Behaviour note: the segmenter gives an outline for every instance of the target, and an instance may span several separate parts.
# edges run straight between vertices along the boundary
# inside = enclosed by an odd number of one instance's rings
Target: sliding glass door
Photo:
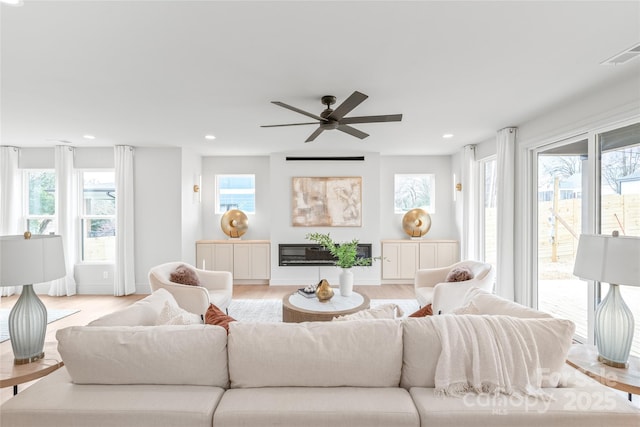
[[[640,236],[640,123],[597,134],[600,159],[599,212],[599,226],[601,234],[610,234],[615,231],[624,236]],[[623,298],[635,316],[635,333],[631,353],[640,357],[640,288],[628,286],[619,286]],[[604,298],[608,291],[609,284],[601,283],[597,297]]]
[[[588,139],[578,140],[555,145],[538,152],[537,159],[537,180],[538,184],[537,199],[537,294],[538,308],[555,316],[572,320],[576,325],[576,336],[585,340],[588,335],[588,284],[572,275],[579,236],[583,231],[586,215],[586,201],[588,181]]]
[[[535,277],[534,284],[537,307],[556,316],[572,320],[576,325],[576,339],[591,343],[593,335],[592,321],[595,309],[608,290],[608,284],[580,280],[572,274],[579,236],[582,233],[611,234],[614,230],[625,236],[640,236],[640,122],[631,125],[611,128],[604,131],[586,133],[584,136],[544,146],[535,151],[534,162],[537,184],[537,217],[534,225],[537,254],[534,271]],[[640,288],[621,285],[621,293],[635,316],[636,325],[632,353],[640,357]]]

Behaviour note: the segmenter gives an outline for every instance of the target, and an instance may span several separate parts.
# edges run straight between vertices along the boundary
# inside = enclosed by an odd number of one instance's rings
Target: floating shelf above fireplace
[[[335,265],[336,260],[329,252],[320,245],[308,244],[279,244],[279,266],[331,266]],[[372,244],[358,244],[357,253],[357,258],[370,258],[372,251]]]

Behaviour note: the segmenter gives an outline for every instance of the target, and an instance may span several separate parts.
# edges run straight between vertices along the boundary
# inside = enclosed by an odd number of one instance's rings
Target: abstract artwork
[[[320,226],[337,227],[360,227],[362,223],[361,205],[362,177],[293,177],[292,187],[293,191],[292,206],[292,220],[293,226],[308,227]]]

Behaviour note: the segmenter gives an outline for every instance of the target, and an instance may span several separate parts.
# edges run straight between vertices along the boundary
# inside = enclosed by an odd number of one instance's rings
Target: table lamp
[[[609,291],[598,307],[595,314],[595,334],[598,353],[598,360],[605,364],[616,367],[628,368],[628,362],[634,331],[634,319],[631,311],[624,301],[620,292],[619,285],[640,286],[640,237],[619,237],[615,231],[613,236],[603,235],[588,235],[583,233],[580,237],[574,267],[574,275],[584,279],[610,283]]]
[[[35,361],[44,357],[43,349],[47,323],[47,312],[46,308],[33,289],[33,284],[50,281],[65,276],[65,267],[62,238],[57,235],[32,235],[29,231],[23,235],[0,236],[0,286],[16,286],[23,285],[21,294],[10,312],[8,322],[10,338],[14,354],[14,364],[25,364]]]

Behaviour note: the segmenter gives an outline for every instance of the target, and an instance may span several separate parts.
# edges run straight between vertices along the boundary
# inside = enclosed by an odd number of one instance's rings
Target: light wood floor
[[[99,317],[126,307],[138,300],[143,298],[147,295],[133,295],[122,297],[117,297],[105,295],[76,295],[68,297],[52,297],[45,295],[38,295],[46,307],[53,309],[75,309],[80,311],[47,325],[47,333],[45,338],[46,346],[55,345],[56,341],[55,335],[58,330],[66,327],[84,325]],[[235,285],[233,295],[233,299],[279,299],[301,287],[299,286],[238,285]],[[371,299],[411,299],[415,297],[412,285],[384,285],[380,286],[356,286],[354,290],[367,296]],[[0,364],[13,363],[13,353],[10,341],[0,342]],[[0,298],[0,308],[10,309],[18,299],[18,294],[13,296]],[[0,403],[9,399],[13,394],[12,386],[0,389]],[[23,390],[33,383],[27,383],[19,386],[19,390]]]

